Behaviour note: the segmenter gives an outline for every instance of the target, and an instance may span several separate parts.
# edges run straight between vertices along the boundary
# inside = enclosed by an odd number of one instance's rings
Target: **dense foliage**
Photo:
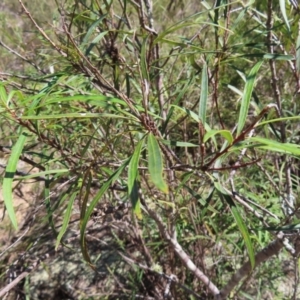
[[[37,254],[35,248],[47,245],[48,262],[54,259],[51,251],[70,246],[70,236],[79,241],[82,256],[95,273],[100,273],[99,259],[103,243],[108,243],[123,264],[113,270],[104,263],[115,282],[97,289],[100,294],[76,295],[75,299],[163,299],[277,299],[283,297],[296,299],[298,293],[298,259],[299,246],[297,227],[299,179],[299,127],[300,9],[295,1],[200,1],[110,1],[84,0],[40,3],[38,7],[20,1],[1,5],[8,12],[2,15],[1,66],[0,104],[1,152],[5,160],[3,167],[2,189],[6,218],[1,230],[7,231],[13,228],[25,233],[15,246],[13,237],[1,250],[6,256],[17,249]],[[26,221],[19,219],[13,197],[22,181],[42,191],[28,207]],[[94,231],[102,236],[91,242]],[[25,171],[20,170],[20,162],[26,163]],[[30,293],[19,283],[24,295]],[[286,263],[293,272],[284,272]],[[10,21],[13,13],[18,21]],[[3,275],[9,266],[2,266]]]

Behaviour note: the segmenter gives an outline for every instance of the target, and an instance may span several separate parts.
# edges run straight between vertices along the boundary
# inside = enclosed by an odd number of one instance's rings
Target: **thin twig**
[[[64,57],[67,57],[67,54],[51,40],[41,27],[40,27],[30,13],[27,9],[25,5],[23,4],[22,0],[18,0],[24,10],[26,14],[37,29],[42,35],[53,47],[56,51]]]
[[[1,40],[0,41],[0,45],[10,52],[11,53],[22,59],[22,60],[31,65],[36,69],[42,73],[44,74],[48,74],[45,72],[38,66],[33,62],[27,58],[23,56],[16,51],[12,49],[8,46]]]

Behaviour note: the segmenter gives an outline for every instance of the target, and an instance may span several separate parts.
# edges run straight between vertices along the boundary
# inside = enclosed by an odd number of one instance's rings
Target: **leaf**
[[[82,41],[83,49],[84,49],[87,44],[90,37],[98,25],[102,22],[105,17],[106,19],[107,14],[103,14],[101,17],[94,22],[93,23],[88,30],[85,36]],[[91,44],[86,51],[85,54],[86,55],[88,55],[91,49]],[[100,33],[100,34],[104,36],[108,31],[107,31]],[[93,42],[92,43],[93,45]]]
[[[47,175],[45,179],[45,186],[43,194],[44,194],[44,202],[47,214],[47,217],[48,223],[50,226],[54,235],[56,236],[57,234],[54,222],[53,221],[53,210],[50,199],[50,184],[49,175]]]
[[[55,245],[55,249],[56,251],[58,247],[63,236],[67,230],[71,215],[73,206],[75,200],[77,195],[77,191],[73,193],[72,194],[69,199],[68,205],[66,210],[64,213],[64,217],[62,226],[57,237],[56,243]]]
[[[12,192],[13,190],[12,185],[14,176],[17,168],[17,164],[20,156],[24,147],[27,137],[27,135],[23,129],[20,132],[20,133],[19,137],[16,143],[13,147],[7,165],[4,178],[3,181],[3,195],[4,201],[8,215],[15,229],[17,230],[18,226],[17,225],[17,221],[13,205],[13,197]]]
[[[8,98],[5,87],[3,84],[0,84],[0,100],[5,107],[9,106],[8,105]]]
[[[238,211],[237,207],[234,205],[230,205],[231,211],[235,219],[241,233],[245,242],[249,256],[250,264],[251,262],[252,270],[255,266],[255,257],[253,247],[248,230],[241,216]],[[225,198],[230,198],[230,196],[225,196]]]
[[[286,13],[285,0],[279,0],[280,7],[282,15],[287,27],[288,31],[290,31],[290,28],[288,20]]]
[[[157,188],[161,190],[162,192],[167,193],[168,193],[168,187],[162,176],[163,172],[163,162],[161,153],[159,145],[157,141],[152,133],[149,133],[148,138],[148,166],[150,174],[151,179]]]
[[[251,70],[248,76],[247,75],[246,84],[244,90],[243,97],[241,102],[241,106],[239,116],[237,131],[237,135],[239,135],[242,131],[244,127],[248,113],[251,98],[253,89],[254,87],[255,80],[257,73],[263,62],[259,60]]]
[[[260,230],[275,231],[292,231],[297,230],[297,232],[300,228],[300,223],[296,223],[298,224],[291,224],[283,226],[275,226],[259,228],[256,230]]]
[[[257,145],[257,148],[264,149],[276,152],[283,152],[292,154],[298,156],[300,156],[300,146],[295,144],[289,143],[282,143],[264,138],[257,137],[253,137],[246,140],[253,142],[252,141],[260,143],[260,145]]]
[[[113,182],[118,179],[120,175],[125,168],[129,162],[128,158],[108,179],[101,187],[97,194],[95,196],[92,200],[86,211],[82,211],[81,215],[80,230],[80,244],[82,253],[86,261],[92,266],[88,253],[86,245],[85,235],[85,231],[87,224],[94,209],[97,204],[103,195],[108,189]]]
[[[37,177],[41,177],[46,175],[53,174],[67,173],[71,170],[67,169],[57,169],[55,170],[49,170],[41,172],[31,174],[23,176],[18,177],[17,179],[28,179]]]
[[[280,60],[288,61],[293,60],[296,58],[292,55],[288,55],[273,53],[275,54],[269,53],[267,53],[263,55],[264,60],[265,59]]]
[[[178,94],[173,104],[177,106],[180,102],[183,97],[190,88],[195,81],[196,76],[191,76],[191,78],[187,81],[183,87],[181,85],[178,93]],[[162,127],[162,133],[164,133],[167,127],[169,121],[173,114],[173,113],[175,106],[171,106],[168,112],[166,120],[164,123]],[[177,90],[176,91],[177,93]]]
[[[218,134],[222,135],[228,142],[231,145],[233,141],[233,137],[230,131],[228,130],[209,130],[204,136],[203,141],[204,143],[212,137]]]
[[[192,111],[186,108],[181,107],[176,105],[171,105],[171,106],[184,112],[190,116],[198,123],[199,123],[200,119],[198,115]]]
[[[71,118],[98,118],[102,117],[122,119],[128,119],[128,118],[121,115],[112,114],[104,113],[64,113],[66,114],[47,115],[40,115],[34,116],[36,115],[24,116],[23,116],[19,119],[26,120],[39,120],[52,119]]]
[[[298,33],[296,48],[296,68],[299,75],[300,72],[300,30]]]
[[[141,56],[140,61],[142,76],[147,82],[148,84],[149,80],[149,75],[147,61],[147,57],[146,59],[147,54],[146,49],[147,51],[146,45],[147,47],[147,41],[149,36],[147,35],[143,40],[141,51]]]
[[[249,259],[252,267],[253,269],[255,266],[255,256],[249,233],[247,227],[244,222],[239,212],[237,207],[233,201],[231,197],[224,189],[221,184],[217,181],[218,182],[214,182],[215,187],[218,191],[221,197],[226,201],[230,208],[232,214],[235,219],[235,220],[242,235],[249,255]]]
[[[241,55],[239,55],[239,57],[256,58],[260,58],[268,60],[272,59],[273,60],[279,60],[288,61],[293,60],[296,58],[292,55],[280,54],[274,53],[270,53],[261,52],[257,53],[249,53]]]
[[[178,147],[199,147],[199,145],[188,142],[175,141],[171,140],[161,140],[162,143],[169,146]]]
[[[141,140],[137,145],[135,150],[130,160],[129,166],[128,169],[128,194],[131,200],[133,209],[135,213],[139,219],[142,219],[141,209],[140,208],[140,204],[137,191],[138,187],[137,183],[138,171],[138,165],[140,157],[141,150],[143,145],[143,140]]]
[[[86,56],[89,55],[89,54],[94,46],[109,32],[107,31],[103,31],[105,32],[101,32],[98,36],[93,39],[93,40],[90,44],[88,48],[86,49],[85,54]]]
[[[205,124],[206,120],[207,98],[208,100],[208,80],[207,67],[206,62],[203,66],[202,72],[201,91],[199,106],[199,117],[202,122],[203,126]]]
[[[279,118],[263,121],[256,125],[255,127],[257,127],[267,124],[276,122],[280,122],[288,120],[299,120],[300,118],[300,116],[295,116],[291,117],[287,117]]]

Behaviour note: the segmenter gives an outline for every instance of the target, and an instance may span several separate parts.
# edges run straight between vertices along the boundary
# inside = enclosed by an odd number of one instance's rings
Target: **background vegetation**
[[[299,244],[297,223],[299,212],[299,90],[300,45],[299,8],[295,1],[177,1],[103,1],[93,0],[24,2],[20,1],[5,1],[1,4],[0,103],[2,195],[3,219],[1,225],[1,297],[15,299],[297,299],[299,278],[298,262]]]

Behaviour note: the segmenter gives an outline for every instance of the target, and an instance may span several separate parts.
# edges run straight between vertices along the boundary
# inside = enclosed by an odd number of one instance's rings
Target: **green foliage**
[[[3,182],[3,197],[8,216],[15,229],[17,222],[13,181],[36,179],[44,183],[43,206],[47,223],[56,239],[53,243],[56,250],[67,243],[67,237],[73,227],[72,217],[79,212],[80,247],[84,260],[96,271],[98,267],[88,236],[95,215],[113,210],[113,218],[103,217],[103,223],[121,256],[134,270],[122,284],[124,297],[134,297],[140,293],[150,297],[160,298],[169,282],[173,282],[169,293],[180,299],[214,296],[218,294],[186,260],[186,255],[226,297],[255,297],[252,289],[241,277],[232,288],[241,285],[233,291],[225,291],[232,276],[248,261],[252,275],[252,282],[263,296],[273,283],[262,283],[261,274],[270,272],[268,263],[255,270],[262,262],[258,252],[277,238],[270,230],[295,230],[299,205],[295,202],[299,180],[299,112],[296,104],[299,97],[299,15],[299,8],[293,7],[286,1],[251,1],[246,5],[239,1],[216,1],[214,6],[207,1],[177,1],[154,3],[150,1],[91,1],[62,2],[48,3],[53,19],[35,15],[20,1],[20,6],[26,13],[22,19],[24,30],[21,34],[22,42],[26,44],[25,30],[30,22],[34,29],[35,56],[29,57],[16,47],[14,37],[9,48],[7,37],[0,44],[8,52],[2,56],[10,73],[0,73],[2,80],[0,87],[1,141],[0,150],[8,153]],[[10,67],[6,56],[20,58],[25,68]],[[18,170],[21,160],[29,166],[25,175]],[[133,244],[136,252],[131,256],[129,243]],[[121,222],[123,233],[115,228]],[[120,215],[118,208],[127,212]]]

